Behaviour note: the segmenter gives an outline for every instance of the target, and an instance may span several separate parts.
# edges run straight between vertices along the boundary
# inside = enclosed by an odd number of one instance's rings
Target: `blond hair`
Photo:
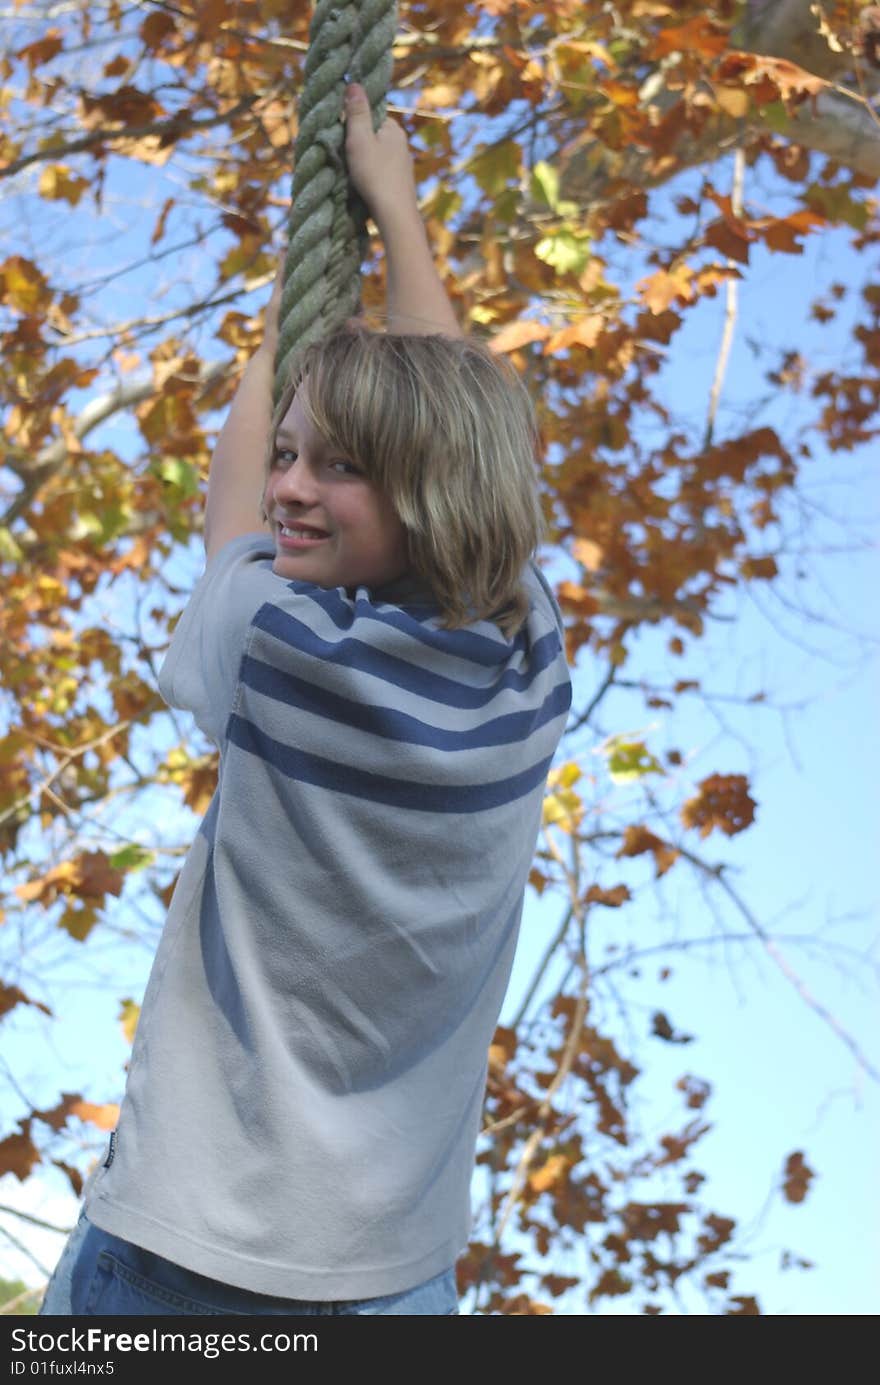
[[[474,339],[439,335],[410,335],[374,332],[360,323],[349,323],[303,349],[275,410],[270,445],[270,463],[277,429],[306,375],[309,385],[301,397],[303,408],[329,445],[362,467],[375,486],[389,497],[406,532],[410,570],[427,584],[441,609],[444,628],[458,628],[477,619],[493,619],[508,639],[520,629],[528,614],[528,598],[521,585],[522,570],[546,535],[538,488],[539,430],[530,396],[512,364]]]

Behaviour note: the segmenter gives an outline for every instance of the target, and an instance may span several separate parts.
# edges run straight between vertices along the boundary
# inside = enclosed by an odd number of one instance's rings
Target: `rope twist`
[[[318,0],[311,20],[294,153],[294,172],[275,367],[274,398],[276,404],[294,367],[296,357],[309,344],[324,337],[360,310],[360,268],[368,249],[367,206],[349,182],[345,159],[345,131],[342,119],[345,80],[357,81],[367,92],[375,131],[385,119],[386,96],[392,73],[392,47],[397,26],[397,0]]]

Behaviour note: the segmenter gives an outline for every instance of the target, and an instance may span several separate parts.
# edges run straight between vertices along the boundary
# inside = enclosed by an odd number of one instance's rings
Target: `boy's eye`
[[[347,472],[354,475],[361,475],[363,474],[359,468],[350,462],[340,460],[332,463],[331,466],[332,469],[341,469],[341,472]]]
[[[297,453],[289,449],[275,447],[273,455],[273,461],[275,465],[287,466],[296,460]]]

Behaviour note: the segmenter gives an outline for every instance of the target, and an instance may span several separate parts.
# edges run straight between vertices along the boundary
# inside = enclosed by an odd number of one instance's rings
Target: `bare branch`
[[[203,119],[181,113],[175,114],[166,120],[151,122],[144,125],[113,130],[97,130],[61,145],[53,143],[52,147],[40,150],[24,155],[0,168],[0,178],[9,177],[34,163],[55,162],[61,158],[97,147],[157,135],[167,142],[176,142],[184,137],[233,120],[251,108],[260,97],[259,92],[243,96],[233,107]]]
[[[738,297],[738,280],[734,274],[726,281],[726,303],[724,323],[718,358],[710,394],[706,428],[703,441],[703,451],[708,450],[712,445],[716,416],[736,324]],[[743,188],[745,164],[744,150],[741,145],[734,155],[734,172],[731,197],[731,209],[734,216],[741,219],[743,207]],[[728,259],[728,267],[735,268],[733,261]]]

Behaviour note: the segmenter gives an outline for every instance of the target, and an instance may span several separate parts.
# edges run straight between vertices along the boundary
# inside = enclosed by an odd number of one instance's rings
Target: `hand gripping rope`
[[[311,20],[302,94],[298,104],[298,130],[295,144],[292,201],[279,321],[279,336],[275,366],[274,399],[277,403],[298,353],[311,342],[323,338],[359,310],[360,268],[367,251],[367,206],[349,183],[345,161],[345,130],[342,120],[345,80],[355,80],[364,87],[371,107],[374,129],[378,129],[385,117],[385,99],[392,71],[392,47],[397,26],[397,0],[318,0]]]

